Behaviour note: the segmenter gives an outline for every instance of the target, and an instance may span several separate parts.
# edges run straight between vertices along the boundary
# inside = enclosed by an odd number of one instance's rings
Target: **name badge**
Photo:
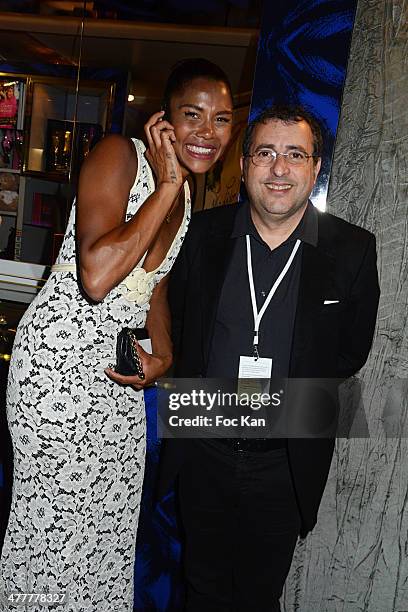
[[[239,371],[238,376],[239,380],[238,385],[238,395],[246,394],[250,395],[256,393],[269,393],[270,384],[270,380],[272,372],[272,358],[256,358],[252,356],[242,356],[241,354],[239,364]]]

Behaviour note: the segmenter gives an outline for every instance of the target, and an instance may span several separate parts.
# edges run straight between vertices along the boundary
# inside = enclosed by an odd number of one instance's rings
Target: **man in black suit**
[[[248,200],[236,206],[222,207],[195,215],[172,275],[170,286],[176,377],[236,378],[259,357],[263,362],[263,377],[347,379],[365,364],[372,342],[379,296],[374,235],[327,213],[321,213],[308,201],[320,168],[322,139],[317,121],[300,107],[274,107],[262,113],[247,129],[241,163]],[[314,527],[333,452],[334,439],[272,438],[261,439],[167,440],[163,448],[160,485],[161,494],[178,473],[180,506],[185,535],[185,566],[188,612],[276,612],[298,536],[304,537]]]

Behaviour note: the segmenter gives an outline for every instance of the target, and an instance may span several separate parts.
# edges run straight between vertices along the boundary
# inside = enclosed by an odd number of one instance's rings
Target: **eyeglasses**
[[[292,150],[286,153],[277,152],[272,149],[261,149],[256,152],[257,153],[245,155],[245,157],[250,157],[255,166],[269,166],[273,165],[278,157],[279,156],[285,157],[290,164],[301,166],[306,164],[309,158],[317,158],[317,155],[310,155],[303,151],[299,150]]]

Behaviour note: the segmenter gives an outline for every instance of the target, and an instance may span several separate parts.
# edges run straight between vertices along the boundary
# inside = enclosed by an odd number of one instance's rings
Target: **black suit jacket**
[[[327,213],[318,213],[318,243],[316,247],[303,243],[300,283],[291,352],[290,378],[331,378],[344,379],[353,375],[365,364],[371,345],[375,326],[379,295],[374,236],[367,231]],[[182,249],[172,271],[169,292],[169,298],[172,315],[175,365],[175,376],[189,378],[205,376],[216,314],[222,286],[234,245],[231,235],[238,206],[225,206],[194,215]],[[334,439],[288,439],[288,456],[302,521],[302,536],[315,526],[318,509],[328,474],[334,446]],[[183,462],[189,455],[191,443],[187,440],[167,440],[163,446],[159,483],[159,495],[164,494]],[[339,301],[325,306],[324,300]]]

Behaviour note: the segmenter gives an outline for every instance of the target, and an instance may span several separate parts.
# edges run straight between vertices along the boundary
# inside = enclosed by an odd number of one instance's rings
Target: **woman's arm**
[[[153,355],[157,355],[161,357],[163,370],[160,374],[156,374],[155,378],[162,375],[169,369],[172,363],[171,318],[167,295],[169,281],[169,277],[167,274],[158,284],[153,291],[150,303],[150,309],[147,316],[146,325],[152,344],[152,349]]]
[[[174,137],[173,128],[167,121],[161,121],[162,113],[155,113],[146,126],[149,144],[149,158],[154,166],[157,184],[156,189],[128,223],[125,219],[130,189],[134,182],[137,170],[137,156],[132,142],[120,135],[110,135],[97,145],[84,164],[80,174],[77,203],[77,234],[81,280],[84,289],[91,299],[100,301],[129,274],[154,241],[162,223],[179,194],[184,180],[172,144]]]
[[[152,344],[152,354],[147,354],[139,345],[138,352],[142,363],[143,371],[146,377],[143,381],[137,376],[124,376],[115,372],[109,368],[105,370],[109,377],[121,384],[132,384],[136,389],[140,389],[153,383],[156,379],[165,374],[172,364],[172,350],[170,313],[167,299],[168,275],[158,283],[153,292],[150,302],[150,309],[147,316],[146,325]]]

